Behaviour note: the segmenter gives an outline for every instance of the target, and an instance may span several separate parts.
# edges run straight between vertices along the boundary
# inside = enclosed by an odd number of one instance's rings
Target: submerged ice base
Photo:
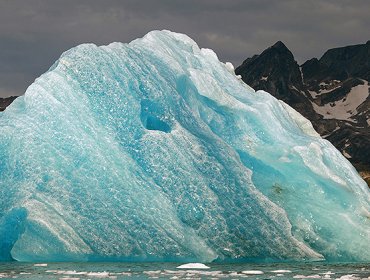
[[[187,36],[166,31],[155,31],[128,44],[116,43],[100,47],[90,44],[81,45],[68,51],[0,116],[0,260],[37,261],[214,261],[243,260],[256,261],[297,260],[370,261],[370,196],[367,187],[347,160],[327,141],[320,138],[314,131],[310,123],[290,107],[263,91],[255,92],[235,76],[230,65],[219,62],[213,50],[201,49]]]

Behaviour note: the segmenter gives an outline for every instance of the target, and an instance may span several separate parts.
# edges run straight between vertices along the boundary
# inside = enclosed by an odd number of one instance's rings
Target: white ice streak
[[[186,263],[188,264],[184,264],[177,267],[179,269],[209,269],[210,267],[202,263]]]

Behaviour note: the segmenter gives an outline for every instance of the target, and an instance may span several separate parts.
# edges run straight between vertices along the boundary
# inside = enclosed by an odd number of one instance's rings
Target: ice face
[[[232,74],[231,67],[220,62],[213,51],[200,48],[187,36],[166,31],[155,31],[128,44],[115,43],[100,47],[90,44],[81,45],[68,51],[0,116],[0,260],[39,261],[174,261],[281,260],[321,259],[343,261],[370,261],[369,191],[352,166],[330,143],[320,138],[305,119],[287,105],[280,102],[264,91],[256,92]]]

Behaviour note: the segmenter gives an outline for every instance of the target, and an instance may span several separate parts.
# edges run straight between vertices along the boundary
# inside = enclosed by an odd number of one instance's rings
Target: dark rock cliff
[[[353,164],[364,177],[370,176],[370,99],[369,95],[370,85],[370,40],[365,44],[329,49],[320,59],[312,58],[299,66],[291,51],[280,41],[261,53],[245,60],[235,71],[248,84],[257,90],[264,90],[287,103],[311,121],[315,129],[325,138],[332,142]]]
[[[4,111],[6,108],[7,107],[18,97],[16,96],[12,96],[10,97],[4,98],[0,98],[0,111]]]

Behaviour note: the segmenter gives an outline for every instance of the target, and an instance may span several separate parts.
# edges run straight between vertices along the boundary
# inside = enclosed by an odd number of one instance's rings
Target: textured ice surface
[[[341,261],[370,261],[369,190],[348,161],[328,142],[318,137],[307,121],[294,111],[265,92],[256,92],[233,75],[231,65],[219,62],[215,53],[207,49],[201,49],[187,36],[166,31],[156,31],[128,44],[116,43],[100,47],[90,44],[81,45],[68,51],[0,116],[0,260],[39,261],[105,261],[110,260],[163,261],[262,260],[289,260],[322,259]]]

